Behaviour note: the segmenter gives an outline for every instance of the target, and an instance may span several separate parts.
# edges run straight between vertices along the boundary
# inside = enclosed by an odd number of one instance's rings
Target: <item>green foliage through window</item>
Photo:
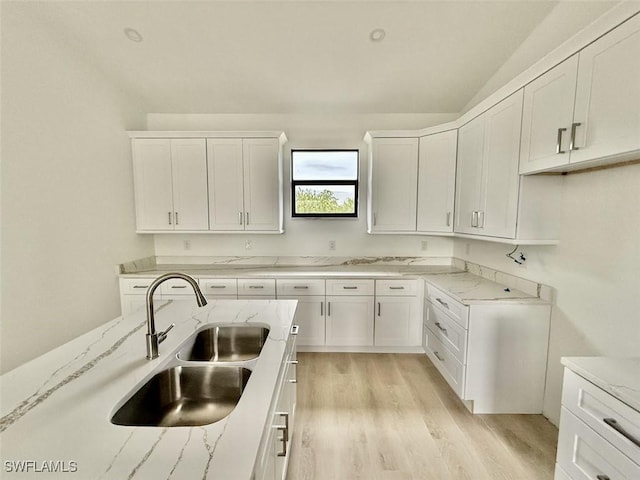
[[[296,190],[295,209],[296,213],[331,213],[335,214],[346,213],[355,213],[355,203],[354,198],[350,197],[341,202],[332,191],[325,189],[319,192],[309,188],[300,188]]]

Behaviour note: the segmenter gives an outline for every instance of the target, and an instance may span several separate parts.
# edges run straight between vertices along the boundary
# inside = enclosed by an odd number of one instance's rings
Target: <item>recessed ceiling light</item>
[[[372,42],[380,42],[385,38],[386,34],[385,30],[381,28],[376,28],[370,32],[369,37]]]
[[[124,29],[124,33],[127,38],[132,41],[137,43],[142,42],[143,38],[141,34],[136,30],[132,28],[128,27]]]

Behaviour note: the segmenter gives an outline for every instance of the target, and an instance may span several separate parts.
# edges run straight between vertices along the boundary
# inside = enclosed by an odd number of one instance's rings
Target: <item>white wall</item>
[[[48,31],[47,25],[36,19],[37,4],[3,2],[2,11],[2,291],[1,371],[5,372],[119,315],[119,296],[115,265],[125,261],[154,254],[152,239],[135,235],[135,226],[130,148],[126,130],[145,127],[144,109],[134,100],[126,96],[79,50]]]
[[[198,115],[150,114],[148,118],[148,130],[285,130],[289,141],[285,146],[284,164],[285,196],[285,233],[281,235],[238,235],[226,234],[204,235],[155,235],[156,254],[160,256],[189,255],[328,255],[332,256],[389,255],[450,257],[453,250],[452,239],[441,237],[373,235],[366,234],[367,157],[369,151],[363,140],[364,133],[371,129],[415,129],[447,122],[456,118],[456,114],[389,114],[351,115],[347,114],[325,115],[280,114],[238,115]],[[324,220],[291,219],[290,194],[287,186],[290,178],[290,152],[292,148],[360,148],[360,185],[359,200],[360,214],[357,220],[342,219]],[[328,249],[329,240],[335,240],[337,248],[333,252]],[[252,240],[252,250],[245,250],[245,240]],[[190,250],[184,250],[184,240],[190,240]],[[428,242],[426,251],[420,249],[425,238]]]
[[[504,255],[511,250],[512,246],[456,239],[454,252],[458,257],[549,285],[555,289],[555,300],[552,311],[547,381],[543,414],[557,425],[560,413],[562,378],[561,356],[598,355],[619,357],[640,355],[640,163],[603,170],[571,174],[565,177],[564,199],[559,207],[562,214],[560,243],[553,247],[521,247],[527,258],[526,267],[519,267]],[[467,243],[471,254],[465,253]]]

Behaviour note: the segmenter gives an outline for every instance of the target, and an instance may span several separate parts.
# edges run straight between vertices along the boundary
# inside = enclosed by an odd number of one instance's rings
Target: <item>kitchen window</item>
[[[292,150],[291,154],[292,176],[292,217],[328,218],[351,217],[357,217],[358,205],[358,174],[359,154],[358,150]]]

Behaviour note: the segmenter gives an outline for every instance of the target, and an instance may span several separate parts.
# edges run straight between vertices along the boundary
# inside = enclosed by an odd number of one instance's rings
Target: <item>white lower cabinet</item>
[[[568,369],[565,369],[555,479],[585,480],[590,479],[607,480],[631,480],[640,478],[640,413],[620,401],[607,392]]]
[[[297,344],[303,346],[320,346],[325,345],[325,314],[326,310],[325,301],[325,279],[276,279],[276,290],[278,299],[293,299],[298,300],[298,304],[296,312],[296,322],[299,326],[299,333],[297,339]]]
[[[290,456],[290,447],[292,440],[297,400],[297,366],[296,343],[298,327],[294,325],[287,344],[287,348],[272,401],[272,408],[264,431],[259,454],[256,461],[254,477],[255,480],[285,480],[287,475],[287,468]]]
[[[326,337],[326,344],[333,346],[373,346],[374,314],[374,296],[327,296]]]
[[[418,280],[376,280],[376,287],[374,330],[374,345],[379,346],[419,346],[421,339],[421,313],[416,295]]]
[[[541,413],[545,382],[550,314],[550,306],[545,304],[520,304],[493,302],[489,304],[464,305],[428,283],[426,287],[423,344],[427,355],[455,392],[473,413]]]

